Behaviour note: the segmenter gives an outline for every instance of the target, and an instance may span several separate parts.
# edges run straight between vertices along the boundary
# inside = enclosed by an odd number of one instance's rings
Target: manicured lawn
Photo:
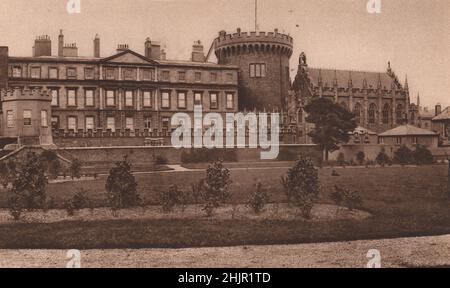
[[[301,220],[289,221],[214,220],[203,219],[191,220],[147,220],[143,221],[117,220],[98,222],[69,222],[50,224],[29,224],[17,223],[0,226],[0,248],[118,248],[219,246],[261,244],[278,244],[384,238],[407,236],[437,235],[450,233],[450,202],[447,195],[447,166],[424,166],[422,167],[355,168],[336,169],[340,176],[336,177],[331,176],[333,168],[320,169],[321,193],[321,202],[330,203],[329,196],[336,184],[360,191],[364,202],[362,209],[372,213],[374,217],[364,220],[347,220],[313,223]],[[259,180],[271,187],[270,197],[272,202],[284,202],[285,198],[279,180],[287,169],[272,168],[261,170],[233,170],[231,174],[234,181],[230,203],[245,203],[254,183]],[[171,185],[176,184],[182,189],[190,191],[190,184],[204,176],[204,172],[184,172],[177,173],[140,174],[136,176],[139,186],[139,191],[143,198],[150,203],[157,203],[161,189],[166,189]],[[55,184],[49,185],[49,196],[54,197],[57,202],[70,198],[79,186],[89,191],[89,197],[99,206],[105,203],[104,178],[95,181]],[[5,198],[3,194],[0,203],[5,206]]]

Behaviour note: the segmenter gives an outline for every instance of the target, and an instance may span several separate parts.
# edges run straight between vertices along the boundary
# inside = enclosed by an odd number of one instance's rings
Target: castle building
[[[358,125],[376,132],[380,133],[410,122],[411,117],[409,89],[407,78],[402,86],[389,62],[387,72],[373,72],[314,68],[308,67],[306,55],[302,53],[299,60],[298,72],[292,86],[295,97],[297,101],[296,106],[299,140],[304,143],[310,143],[307,134],[311,128],[311,124],[305,122],[306,116],[302,108],[312,99],[316,97],[325,97],[343,106],[356,115],[356,120]]]
[[[99,136],[134,136],[161,137],[168,134],[172,129],[170,118],[174,113],[181,112],[193,115],[194,105],[202,105],[205,112],[213,112],[221,114],[238,111],[238,67],[206,62],[202,44],[198,40],[193,47],[192,58],[188,61],[176,61],[166,60],[165,54],[159,43],[147,39],[144,44],[145,54],[142,55],[132,50],[125,44],[118,45],[116,54],[106,57],[100,57],[100,39],[97,34],[93,42],[93,57],[79,57],[77,44],[64,44],[64,36],[61,30],[58,41],[58,56],[52,55],[50,36],[39,36],[35,41],[32,57],[11,57],[7,47],[0,47],[0,88],[19,90],[47,90],[51,98],[51,115],[50,122],[55,137],[82,136],[95,134]],[[24,116],[15,114],[7,125],[15,125]],[[9,94],[20,95],[20,92],[5,94],[1,100],[2,105],[7,105]],[[31,111],[37,115],[41,111]]]

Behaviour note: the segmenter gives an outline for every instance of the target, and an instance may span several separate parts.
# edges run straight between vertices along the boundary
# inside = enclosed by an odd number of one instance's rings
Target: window
[[[94,118],[93,116],[87,116],[85,119],[85,127],[86,131],[93,130],[94,130],[94,121],[95,123]]]
[[[16,66],[12,68],[12,76],[15,78],[21,78],[22,76],[22,68],[18,66]]]
[[[12,110],[8,110],[7,113],[7,127],[9,128],[13,128],[14,126],[14,119],[13,112]]]
[[[378,144],[384,144],[384,137],[380,137],[379,140],[380,143]]]
[[[229,109],[233,109],[234,107],[234,95],[231,93],[227,93],[226,98],[226,108]]]
[[[259,78],[266,77],[266,64],[250,64],[250,77],[253,78]]]
[[[413,137],[412,141],[413,139],[413,144],[416,145],[414,144],[418,144],[418,137]]]
[[[59,104],[59,90],[57,89],[51,89],[50,91],[52,99],[51,105],[54,106],[58,106]]]
[[[77,105],[76,100],[76,90],[74,89],[68,89],[67,92],[67,105],[70,106],[75,106]]]
[[[202,93],[200,92],[195,92],[194,95],[194,105],[202,105]]]
[[[48,127],[48,114],[46,110],[41,110],[41,126],[44,127]]]
[[[162,92],[161,97],[161,107],[166,109],[170,108],[170,96],[169,92]]]
[[[369,107],[369,112],[368,110],[369,117],[368,115],[369,119],[369,124],[375,124],[376,122],[376,112],[377,108],[375,104],[371,104]]]
[[[67,68],[67,79],[77,79],[77,72],[76,68]]]
[[[36,79],[42,78],[41,77],[41,68],[39,67],[31,67],[31,78]]]
[[[148,81],[153,81],[154,77],[154,70],[152,69],[143,69],[142,72],[142,77],[143,79],[141,80]]]
[[[115,106],[115,91],[113,90],[107,90],[106,93],[106,105],[109,106]]]
[[[354,108],[355,120],[357,124],[361,124],[362,122],[360,121],[362,121],[361,117],[362,107],[360,103],[357,103]]]
[[[233,74],[231,73],[227,73],[226,75],[226,79],[227,83],[232,83],[234,79]]]
[[[218,97],[217,93],[211,93],[210,96],[210,108],[213,109],[218,109]]]
[[[85,68],[85,79],[94,79],[94,68]]]
[[[107,117],[107,130],[110,130],[114,132],[115,130],[115,118],[113,117]]]
[[[147,129],[151,130],[152,128],[152,124],[151,126],[152,121],[150,116],[146,116],[145,118],[144,116],[144,128]]]
[[[217,78],[217,74],[216,72],[212,72],[210,75],[210,81],[213,82],[217,82],[218,76]]]
[[[178,95],[178,108],[181,109],[185,109],[186,107],[186,93],[184,92],[179,92]]]
[[[85,90],[85,106],[91,107],[94,106],[94,90]]]
[[[396,113],[396,118],[397,124],[403,124],[404,120],[405,120],[404,117],[404,113],[403,106],[404,105],[400,104],[397,106]]]
[[[54,115],[51,119],[51,123],[53,131],[54,130],[58,130],[59,128],[59,117],[55,116]]]
[[[181,81],[186,81],[186,72],[182,71],[181,71],[179,72],[178,73],[178,80]]]
[[[152,92],[150,91],[144,91],[143,94],[143,107],[152,107]]]
[[[125,91],[125,106],[128,107],[133,107],[133,91]]]
[[[73,116],[69,116],[71,117],[68,117],[68,130],[76,131],[77,129],[77,118]]]
[[[163,117],[162,120],[162,128],[165,129],[169,129],[170,118],[168,117]]]
[[[202,74],[201,72],[195,72],[195,82],[201,82]]]
[[[54,67],[50,67],[49,70],[49,79],[58,79],[59,74],[58,72],[58,68]]]
[[[402,141],[401,137],[396,137],[396,144],[399,145],[403,142]]]
[[[134,118],[130,117],[127,117],[126,120],[126,129],[129,130],[134,130]]]
[[[32,123],[31,118],[31,114],[32,114],[31,110],[24,110],[23,113],[23,117],[24,125],[27,126],[31,126]]]
[[[106,68],[105,75],[106,73],[106,79],[110,80],[114,80],[115,78],[115,69],[113,68]]]
[[[165,81],[170,81],[170,72],[168,71],[162,71],[162,80]]]
[[[123,79],[126,80],[135,80],[135,69],[129,68],[124,68],[123,71]]]
[[[386,103],[383,109],[383,124],[389,124],[390,120],[390,116],[391,110],[389,105],[387,104]]]

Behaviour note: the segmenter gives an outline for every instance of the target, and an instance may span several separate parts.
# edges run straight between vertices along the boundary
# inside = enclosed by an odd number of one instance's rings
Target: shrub
[[[337,160],[337,165],[342,166],[344,166],[346,164],[345,157],[344,153],[342,152],[341,151],[338,155]]]
[[[378,164],[383,167],[384,167],[390,163],[390,159],[388,155],[386,153],[384,148],[382,148],[382,149],[377,156],[376,159],[377,164]]]
[[[250,207],[256,214],[260,214],[264,208],[268,200],[267,189],[264,188],[262,182],[258,182],[255,186],[254,192],[252,193],[248,202],[247,207]]]
[[[357,153],[356,158],[357,161],[360,166],[364,164],[365,162],[365,160],[366,156],[364,152],[361,151]]]
[[[8,206],[10,215],[12,216],[15,221],[19,221],[23,212],[24,208],[22,203],[17,196],[14,196],[9,199]]]
[[[87,195],[86,197],[87,191],[84,189],[78,189],[78,190],[73,197],[72,200],[73,207],[77,210],[88,208],[92,207],[91,206],[91,202]]]
[[[74,159],[71,164],[69,169],[70,171],[71,178],[74,179],[76,178],[79,179],[81,178],[81,163],[78,159]]]
[[[162,207],[164,212],[172,212],[176,205],[180,205],[182,202],[182,192],[178,190],[178,189],[177,185],[171,185],[167,191],[163,191],[160,196]]]
[[[222,161],[216,161],[209,166],[206,173],[207,174],[205,179],[201,180],[198,184],[194,184],[193,188],[198,190],[193,193],[199,195],[204,205],[203,209],[206,213],[208,217],[212,216],[214,209],[218,208],[222,202],[226,200],[229,196],[229,189],[232,182],[230,178],[230,174],[229,170],[224,167]]]
[[[105,186],[108,196],[109,204],[113,211],[125,208],[138,206],[140,200],[137,191],[137,183],[134,176],[131,172],[132,164],[127,160],[127,156],[125,156],[123,161],[116,163],[116,167],[112,168],[109,173]]]
[[[286,177],[281,177],[281,184],[283,185],[288,201],[301,209],[303,217],[309,219],[311,216],[311,212],[315,202],[317,201],[319,190],[318,170],[314,166],[311,160],[302,156],[296,163],[294,167],[289,170]]]
[[[347,189],[339,187],[337,184],[335,187],[335,192],[331,194],[331,197],[334,202],[337,206],[341,206],[343,204],[351,211],[362,204],[363,203],[362,199],[360,195],[357,191]]]
[[[421,165],[425,165],[432,164],[434,163],[434,159],[432,154],[431,151],[424,146],[420,145],[417,145],[417,146],[414,152],[413,151],[413,156],[416,164]]]
[[[155,164],[158,165],[164,165],[168,164],[168,160],[166,156],[164,155],[157,155],[155,158]]]
[[[404,145],[394,152],[394,162],[398,164],[404,165],[413,163],[414,159],[414,157],[413,153],[409,148]]]
[[[61,162],[60,164],[59,160],[55,160],[49,163],[49,165],[48,170],[51,176],[55,179],[59,176],[61,169]]]

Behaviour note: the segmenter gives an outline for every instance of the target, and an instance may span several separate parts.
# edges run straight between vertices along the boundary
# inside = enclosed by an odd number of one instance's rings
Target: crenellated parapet
[[[282,54],[291,57],[293,50],[293,39],[291,36],[277,32],[279,31],[275,28],[274,32],[242,32],[237,28],[237,32],[232,34],[228,34],[224,31],[219,31],[219,36],[215,40],[215,52],[217,57],[226,56],[230,56],[249,53],[263,53]]]
[[[23,89],[19,88],[13,88],[11,89],[1,89],[0,91],[0,95],[1,101],[7,102],[8,101],[32,100],[45,101],[51,101],[51,96],[48,91],[49,90],[41,89],[31,89],[27,88]]]

